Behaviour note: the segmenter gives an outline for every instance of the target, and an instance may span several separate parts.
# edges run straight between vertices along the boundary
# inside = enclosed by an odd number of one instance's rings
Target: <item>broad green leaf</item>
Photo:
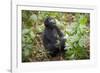
[[[36,20],[38,19],[36,14],[34,14],[30,16],[30,19],[34,21],[38,21]]]
[[[86,25],[88,20],[86,16],[82,15],[81,14],[79,21],[80,25]]]
[[[23,35],[28,33],[29,31],[29,29],[23,29],[22,32]]]

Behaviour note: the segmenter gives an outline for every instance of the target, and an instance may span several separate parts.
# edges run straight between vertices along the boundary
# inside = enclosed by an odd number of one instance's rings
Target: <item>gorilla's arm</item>
[[[64,35],[56,25],[55,28],[56,29],[58,34],[61,39],[62,37],[63,39]]]
[[[65,48],[65,44],[66,40],[64,37],[63,31],[62,33],[59,28],[57,26],[55,27],[60,38],[60,41],[61,49],[64,49]]]

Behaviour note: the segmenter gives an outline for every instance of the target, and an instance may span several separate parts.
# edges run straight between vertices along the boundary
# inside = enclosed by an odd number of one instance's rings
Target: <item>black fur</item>
[[[44,22],[45,28],[44,32],[43,33],[43,43],[46,50],[48,50],[49,54],[53,57],[57,56],[59,54],[64,53],[65,43],[66,39],[64,39],[64,35],[61,31],[56,25],[56,23],[55,19],[51,17],[47,17]]]

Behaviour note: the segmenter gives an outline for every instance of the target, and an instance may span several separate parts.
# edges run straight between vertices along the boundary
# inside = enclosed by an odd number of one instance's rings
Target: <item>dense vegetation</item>
[[[64,60],[72,60],[89,59],[90,57],[90,17],[89,13],[77,13],[73,12],[75,13],[69,12],[56,12],[40,11],[34,11],[26,10],[22,10],[22,62],[26,62],[41,61],[48,61],[50,60],[50,56],[47,53],[47,52],[44,47],[43,44],[41,37],[42,33],[44,29],[44,19],[48,16],[54,17],[56,19],[57,25],[64,33],[66,38],[67,38],[66,42],[66,46],[67,52],[66,50]]]

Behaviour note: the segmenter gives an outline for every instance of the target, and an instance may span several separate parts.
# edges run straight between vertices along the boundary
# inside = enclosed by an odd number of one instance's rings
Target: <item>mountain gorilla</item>
[[[64,54],[65,43],[66,39],[64,39],[64,35],[56,25],[56,23],[55,19],[51,17],[47,17],[44,22],[45,30],[44,28],[43,37],[43,44],[45,48],[48,52],[48,53],[51,57],[55,57],[59,55]]]

